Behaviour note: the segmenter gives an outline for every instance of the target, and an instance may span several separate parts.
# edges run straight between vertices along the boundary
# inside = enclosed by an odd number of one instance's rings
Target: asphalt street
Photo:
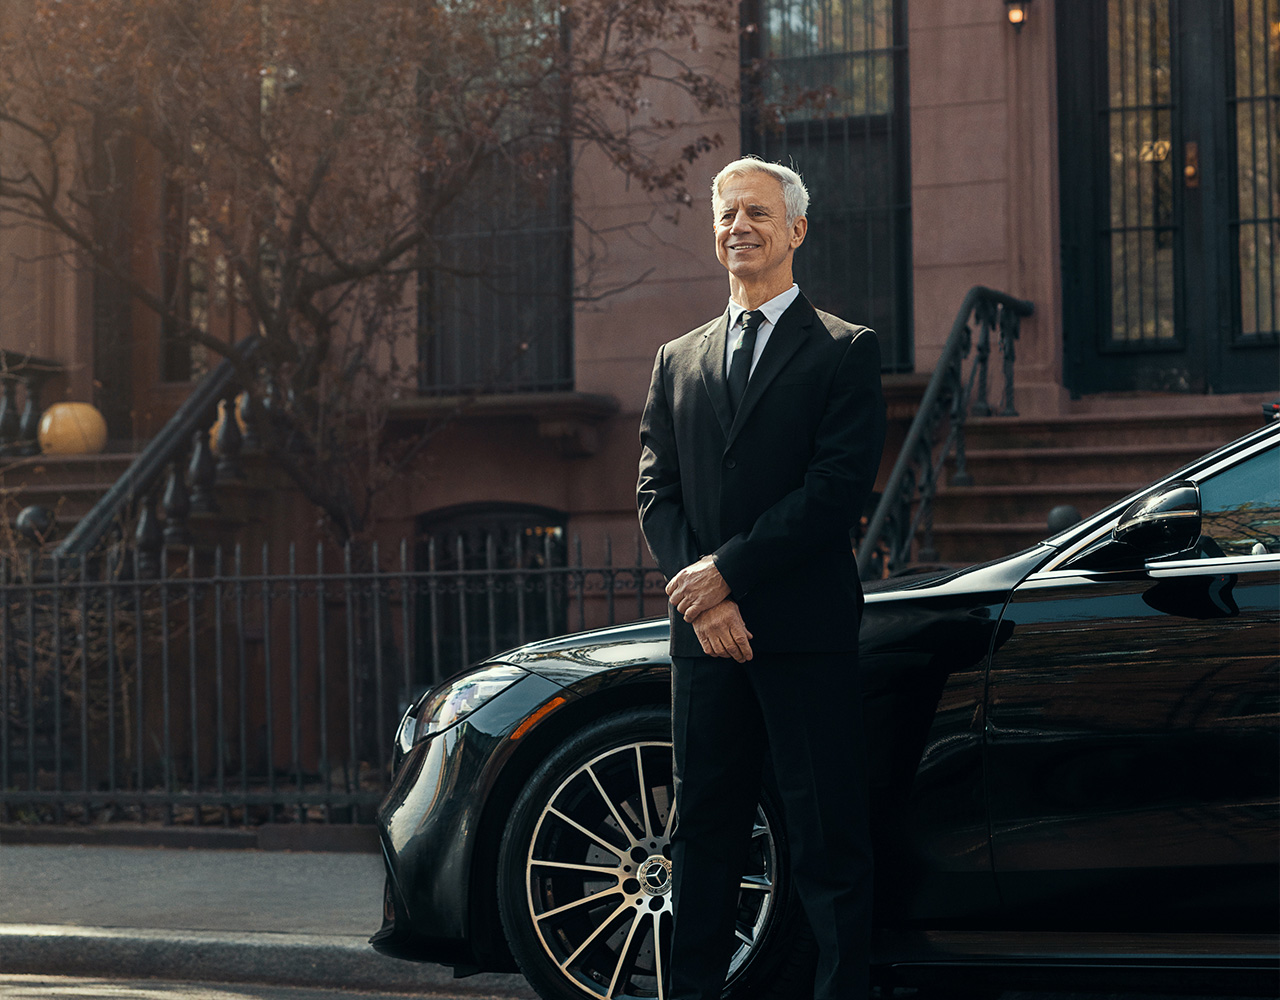
[[[536,1000],[521,976],[485,974],[455,981],[444,967],[403,962],[376,954],[366,942],[379,923],[383,863],[374,854],[0,844],[0,999],[73,998],[80,1000],[242,1000],[330,1000],[348,995],[375,998],[418,994],[446,1000]],[[1006,992],[1000,1000],[1139,1000],[1128,996]],[[1146,996],[1140,1000],[1175,1000]]]
[[[6,845],[0,848],[0,922],[7,924],[61,924],[84,927],[343,935],[369,937],[380,925],[383,865],[379,854],[193,850],[79,846]]]
[[[0,998],[7,1000],[58,1000],[63,997],[78,1000],[336,1000],[341,997],[358,997],[364,1000],[404,1000],[403,994],[275,986],[227,985],[204,983],[41,976],[0,976]],[[1015,993],[1003,994],[1000,1000],[1138,1000],[1122,995]],[[482,994],[458,994],[456,1000],[484,1000]],[[1185,998],[1144,996],[1141,1000],[1189,1000]],[[438,1000],[455,1000],[448,993],[437,993]],[[1233,1000],[1233,998],[1195,998],[1195,1000]],[[502,994],[495,994],[492,1000],[502,1000]]]
[[[533,998],[523,978],[510,975],[480,975],[456,981],[446,967],[402,961],[376,954],[366,940],[381,924],[382,861],[376,854],[0,844],[0,974],[50,974],[269,984],[337,989],[409,992],[442,996]]]
[[[338,1000],[343,997],[359,997],[365,1000],[406,1000],[403,993],[378,993],[359,991],[270,986],[128,980],[43,976],[0,976],[0,998],[7,1000],[58,1000],[63,997],[78,1000]],[[483,1000],[483,994],[436,994],[440,1000]],[[493,994],[493,1000],[500,1000],[505,994]]]

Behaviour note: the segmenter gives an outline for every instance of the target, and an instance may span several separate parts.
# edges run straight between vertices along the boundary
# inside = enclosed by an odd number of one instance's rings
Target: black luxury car
[[[1280,973],[1280,423],[1274,422],[1025,551],[975,567],[870,583],[860,643],[867,698],[848,712],[865,720],[871,754],[877,860],[875,974],[882,987],[1009,988],[1153,989],[1276,996]],[[451,964],[458,973],[519,968],[547,1000],[661,996],[670,915],[672,798],[667,622],[661,619],[543,641],[491,658],[424,695],[404,716],[396,739],[396,778],[378,816],[387,872],[383,925],[372,944],[389,955]],[[735,955],[726,997],[806,996],[813,947],[788,878],[787,844],[767,775],[749,864],[742,874]]]

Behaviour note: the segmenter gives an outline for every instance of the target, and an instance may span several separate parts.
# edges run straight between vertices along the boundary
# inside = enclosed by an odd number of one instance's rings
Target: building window
[[[743,151],[791,165],[803,175],[812,195],[809,235],[795,262],[796,281],[817,307],[873,328],[879,333],[885,370],[900,371],[912,368],[910,191],[907,95],[906,3],[902,0],[751,0],[744,9],[747,27],[743,55]]]
[[[560,69],[570,43],[566,6],[534,0],[511,8],[491,4],[482,15],[491,28],[490,42],[506,83],[501,94],[484,97],[485,121],[476,123],[476,133],[462,138],[454,167],[443,166],[444,176],[424,170],[421,202],[430,232],[422,250],[418,289],[419,389],[424,394],[547,392],[573,389],[572,342],[574,308],[573,212],[568,83]],[[428,144],[436,128],[446,147],[457,138],[457,124],[447,114],[442,121],[427,109],[438,86],[461,88],[463,106],[467,105],[468,82],[427,76],[421,80],[425,101],[423,129]],[[481,133],[486,136],[483,150],[472,149]],[[443,202],[441,194],[456,187],[457,193]],[[558,44],[560,57],[549,54]],[[449,177],[451,168],[465,171]]]
[[[573,272],[571,172],[559,141],[549,140],[506,148],[491,156],[439,219],[419,280],[419,335],[420,391],[425,394],[536,392],[572,389]]]
[[[209,251],[209,233],[189,211],[187,188],[169,178],[164,184],[163,202],[162,297],[168,312],[161,319],[161,379],[174,382],[196,381],[211,368],[207,347],[190,341],[181,323],[189,323],[201,330],[209,330],[209,303],[206,261]]]

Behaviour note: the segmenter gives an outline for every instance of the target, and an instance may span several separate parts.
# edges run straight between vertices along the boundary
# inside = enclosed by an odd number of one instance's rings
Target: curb
[[[189,849],[242,849],[272,851],[362,853],[378,853],[380,849],[377,828],[369,824],[286,824],[279,823],[250,827],[197,827],[136,824],[114,824],[101,826],[0,824],[0,844],[51,846],[77,845]]]
[[[522,977],[514,975],[482,974],[456,980],[447,967],[396,960],[375,953],[362,937],[276,933],[141,930],[38,924],[0,925],[0,973],[49,975],[52,969],[61,975],[103,976],[115,979],[156,978],[169,980],[259,984],[531,1000],[535,995]]]

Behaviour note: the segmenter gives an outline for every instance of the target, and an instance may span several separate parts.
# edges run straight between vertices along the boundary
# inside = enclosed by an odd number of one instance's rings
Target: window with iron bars
[[[808,236],[794,263],[795,280],[816,307],[877,330],[886,371],[910,371],[913,363],[911,324],[911,247],[906,0],[750,0],[744,7],[742,151],[789,165],[801,173],[811,193]]]
[[[442,234],[432,247],[437,259],[420,271],[419,320],[420,392],[430,395],[568,390],[573,386],[572,355],[573,307],[572,204],[569,167],[558,149],[548,148],[492,157],[449,210],[440,227]]]

